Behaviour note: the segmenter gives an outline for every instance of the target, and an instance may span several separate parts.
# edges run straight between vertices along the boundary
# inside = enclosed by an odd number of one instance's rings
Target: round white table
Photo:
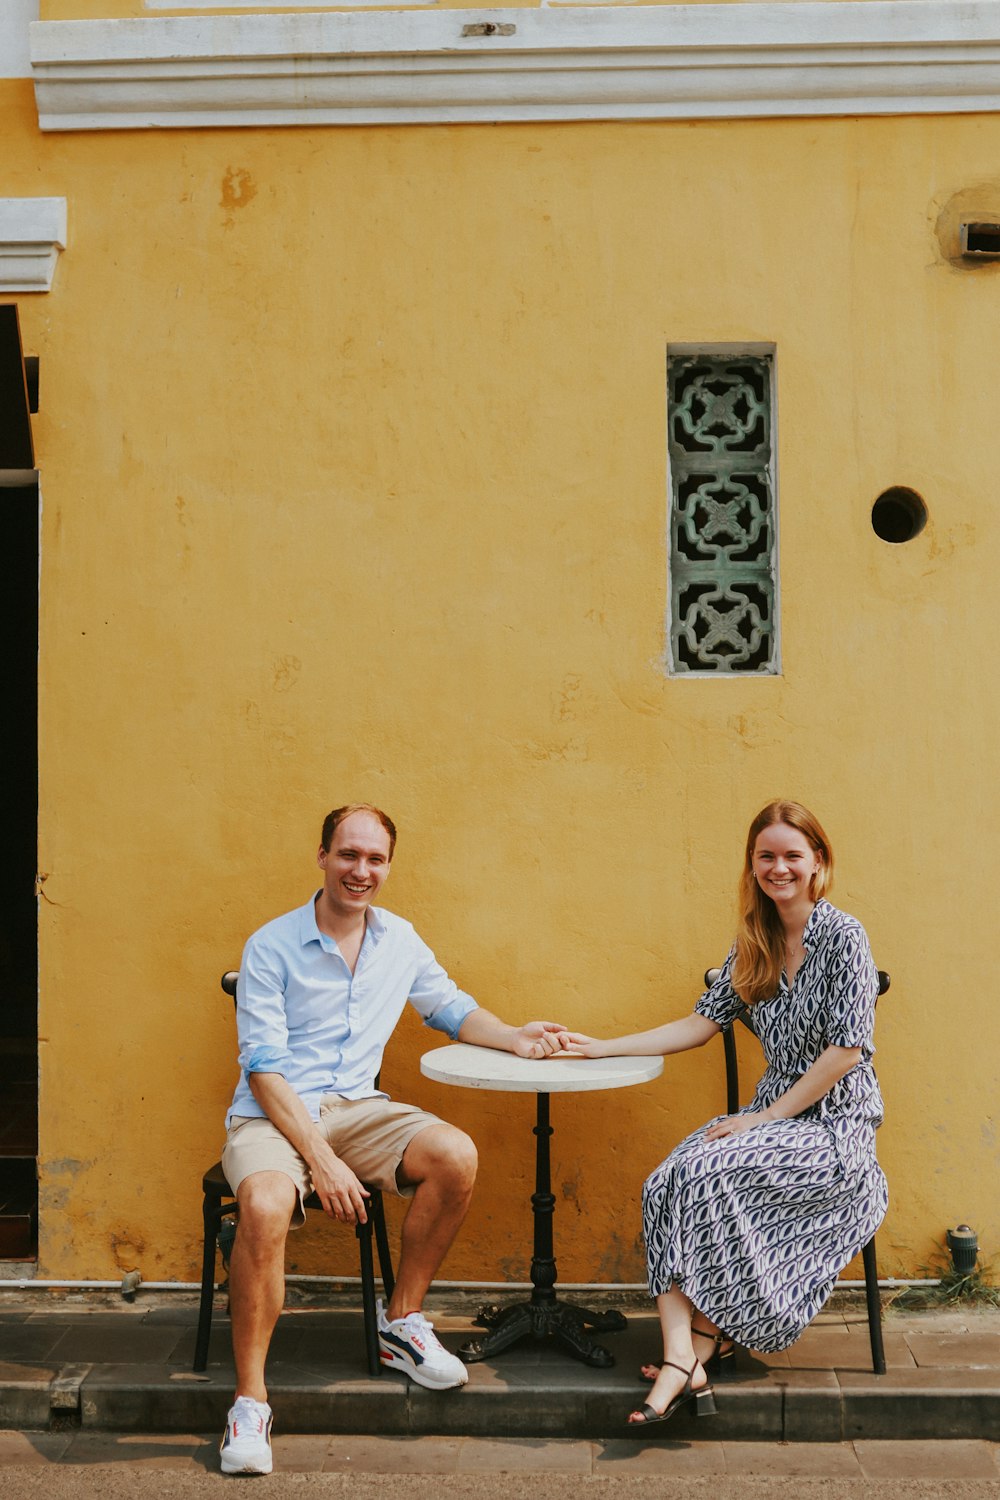
[[[663,1057],[618,1057],[603,1059],[554,1057],[542,1060],[526,1059],[491,1049],[457,1043],[425,1053],[420,1062],[422,1074],[440,1083],[469,1088],[536,1094],[536,1185],[531,1199],[534,1228],[530,1300],[504,1308],[493,1306],[481,1308],[475,1322],[489,1331],[464,1345],[457,1352],[466,1363],[477,1362],[505,1350],[529,1335],[539,1339],[551,1337],[584,1363],[604,1368],[615,1364],[611,1352],[590,1338],[587,1329],[602,1332],[620,1331],[627,1323],[618,1311],[599,1313],[559,1300],[555,1291],[557,1276],[553,1247],[554,1196],[551,1192],[549,1094],[615,1089],[649,1082],[663,1071]]]

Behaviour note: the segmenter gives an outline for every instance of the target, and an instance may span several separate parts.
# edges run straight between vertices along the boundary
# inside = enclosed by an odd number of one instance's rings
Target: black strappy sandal
[[[733,1362],[735,1358],[735,1342],[721,1331],[714,1333],[692,1327],[692,1337],[697,1337],[711,1341],[714,1347],[712,1353],[707,1360],[700,1361],[708,1374],[723,1375],[733,1368]]]
[[[696,1390],[691,1385],[692,1378],[700,1363],[697,1359],[691,1369],[687,1370],[671,1361],[664,1361],[663,1365],[676,1369],[686,1376],[685,1383],[678,1395],[670,1402],[664,1412],[658,1412],[646,1402],[630,1415],[639,1415],[640,1421],[627,1421],[626,1428],[631,1432],[669,1419],[685,1406],[694,1401],[695,1415],[699,1417],[717,1413],[712,1386],[708,1384]]]
[[[712,1333],[692,1327],[692,1336],[712,1341],[714,1346],[712,1354],[708,1358],[699,1360],[707,1374],[714,1376],[724,1376],[734,1368],[735,1342],[722,1332]],[[663,1366],[652,1363],[640,1368],[640,1378],[649,1383],[655,1382],[657,1372]],[[655,1373],[649,1374],[650,1369]]]

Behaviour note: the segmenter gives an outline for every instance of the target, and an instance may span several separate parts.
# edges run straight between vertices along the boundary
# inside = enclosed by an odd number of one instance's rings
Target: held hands
[[[367,1223],[366,1201],[369,1194],[353,1171],[324,1143],[324,1149],[310,1165],[313,1189],[319,1198],[325,1212],[333,1218],[345,1224]]]
[[[608,1043],[582,1033],[566,1032],[563,1039],[563,1048],[565,1055],[573,1057],[598,1058],[609,1056]]]
[[[543,1059],[559,1053],[565,1048],[569,1034],[561,1024],[545,1021],[533,1021],[522,1026],[515,1036],[512,1049],[515,1055],[526,1058]]]
[[[716,1121],[705,1130],[705,1140],[717,1140],[733,1135],[743,1133],[767,1122],[767,1116],[761,1112],[751,1112],[749,1113],[729,1116]]]

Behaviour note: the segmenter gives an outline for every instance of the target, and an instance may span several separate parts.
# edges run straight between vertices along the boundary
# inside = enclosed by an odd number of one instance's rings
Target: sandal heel
[[[717,1414],[717,1409],[712,1388],[708,1387],[695,1392],[695,1415],[699,1417]]]

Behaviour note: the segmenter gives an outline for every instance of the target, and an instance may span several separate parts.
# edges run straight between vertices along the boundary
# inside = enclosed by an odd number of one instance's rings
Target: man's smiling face
[[[390,835],[375,816],[365,811],[359,811],[344,818],[334,831],[328,852],[322,848],[318,851],[317,862],[323,872],[325,899],[329,908],[341,915],[356,915],[364,912],[377,896],[389,874],[390,864]]]

